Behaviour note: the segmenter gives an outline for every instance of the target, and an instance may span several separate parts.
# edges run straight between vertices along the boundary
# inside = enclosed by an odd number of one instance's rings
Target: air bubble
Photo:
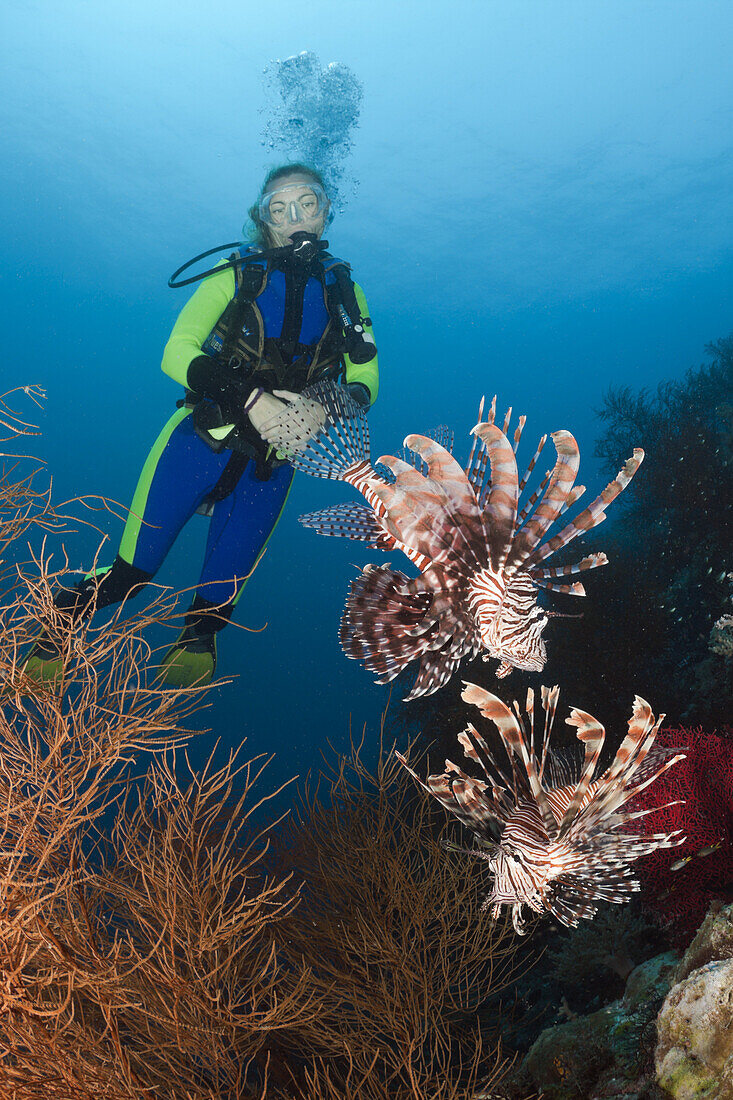
[[[351,150],[353,133],[358,123],[364,87],[347,65],[333,61],[324,67],[314,52],[304,51],[283,60],[274,60],[265,68],[265,83],[267,102],[264,112],[267,120],[262,133],[262,145],[281,150],[285,158],[313,164],[323,174],[330,196],[338,209],[343,209],[345,192],[353,194],[356,189],[356,181],[346,178],[345,163]]]

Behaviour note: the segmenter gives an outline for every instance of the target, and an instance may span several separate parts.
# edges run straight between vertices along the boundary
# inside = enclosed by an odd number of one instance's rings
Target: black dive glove
[[[371,397],[369,389],[363,384],[359,382],[345,383],[345,388],[351,397],[360,407],[368,409],[371,403]]]
[[[191,360],[187,373],[187,386],[196,394],[218,404],[225,415],[231,415],[235,419],[241,416],[244,403],[255,387],[252,382],[241,376],[241,371],[228,365],[216,358],[203,354]]]

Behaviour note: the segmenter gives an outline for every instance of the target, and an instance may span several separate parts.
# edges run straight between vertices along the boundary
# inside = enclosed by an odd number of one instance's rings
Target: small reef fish
[[[655,719],[648,703],[636,696],[627,734],[610,766],[600,775],[595,774],[605,736],[604,727],[588,713],[573,708],[566,722],[577,729],[577,738],[584,746],[584,759],[569,777],[568,762],[550,749],[550,738],[560,689],[541,687],[544,727],[539,758],[535,750],[535,696],[528,690],[524,718],[516,702],[512,711],[499,698],[468,682],[461,697],[496,725],[510,768],[501,767],[482,736],[471,723],[458,739],[468,760],[479,767],[485,778],[474,778],[446,759],[446,774],[429,776],[424,783],[398,751],[395,755],[420,785],[474,833],[475,848],[446,844],[448,850],[461,851],[487,862],[494,884],[483,905],[496,918],[504,907],[511,907],[513,926],[518,934],[525,934],[522,910],[524,906],[539,914],[550,913],[565,926],[576,926],[580,918],[593,919],[599,902],[626,903],[641,884],[633,878],[632,862],[660,848],[672,847],[685,842],[680,830],[643,836],[635,834],[631,822],[653,811],[628,811],[625,804],[686,755],[681,752],[659,765],[659,755],[649,754],[664,716]]]
[[[495,422],[496,401],[472,431],[474,439],[467,465],[463,469],[447,447],[425,435],[407,435],[404,446],[418,456],[414,464],[389,455],[378,459],[387,476],[383,476],[371,465],[366,414],[340,385],[324,381],[307,388],[291,406],[265,426],[263,433],[300,470],[314,476],[345,481],[361,493],[368,504],[344,503],[300,518],[321,533],[358,539],[379,550],[400,549],[421,573],[415,579],[385,565],[368,565],[351,585],[339,633],[344,653],[377,674],[377,683],[388,683],[415,659],[421,667],[408,699],[434,692],[447,683],[463,659],[485,650],[485,657],[498,659],[497,677],[505,677],[514,668],[540,672],[547,661],[543,632],[551,614],[538,603],[539,588],[581,596],[586,594],[582,583],[557,580],[607,564],[605,553],[592,553],[573,565],[549,566],[551,556],[605,519],[607,507],[627,486],[645,457],[638,447],[615,478],[594,501],[550,537],[554,522],[584,494],[584,487],[575,485],[580,459],[577,443],[568,430],[551,433],[557,456],[554,465],[520,509],[521,497],[548,437],[544,435],[521,479],[515,457],[526,418],[521,415],[511,443],[508,437],[511,408],[501,429]]]
[[[696,851],[689,854],[673,862],[670,867],[670,871],[677,871],[682,869],[686,866],[693,860],[699,858],[704,858],[718,851],[723,846],[723,840],[721,839]]]

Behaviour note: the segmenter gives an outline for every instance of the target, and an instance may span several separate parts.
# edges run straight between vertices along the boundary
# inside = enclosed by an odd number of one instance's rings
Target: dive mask
[[[259,201],[259,215],[262,222],[275,229],[289,228],[295,225],[322,229],[329,207],[329,201],[324,190],[317,182],[310,182],[291,183],[262,195]]]

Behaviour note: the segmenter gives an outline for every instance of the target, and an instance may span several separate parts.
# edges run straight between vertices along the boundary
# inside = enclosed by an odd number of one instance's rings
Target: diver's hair
[[[271,184],[282,178],[295,174],[303,175],[319,185],[326,191],[326,187],[323,176],[318,170],[307,164],[300,162],[292,162],[272,168],[266,176],[259,193],[258,199],[248,211],[250,221],[254,227],[252,242],[262,248],[272,248],[276,243],[270,232],[269,227],[261,220],[259,212],[259,202],[261,198],[267,191]]]

